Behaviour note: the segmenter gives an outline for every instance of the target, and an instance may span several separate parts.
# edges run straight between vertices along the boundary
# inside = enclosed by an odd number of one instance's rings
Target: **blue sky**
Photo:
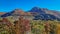
[[[37,6],[41,8],[47,8],[51,10],[55,10],[60,11],[60,0],[0,0],[0,12],[8,12],[17,8],[21,9],[25,11],[27,11],[31,9],[33,7]]]

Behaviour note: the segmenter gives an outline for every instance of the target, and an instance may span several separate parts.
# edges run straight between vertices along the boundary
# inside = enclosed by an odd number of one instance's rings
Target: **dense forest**
[[[17,20],[15,20],[15,21],[9,18],[10,19],[6,18],[0,18],[0,34],[59,34],[60,32],[60,28],[59,30],[60,26],[60,21],[54,20],[53,21],[51,20],[45,21],[47,20],[33,20],[25,19],[22,17],[21,17]]]

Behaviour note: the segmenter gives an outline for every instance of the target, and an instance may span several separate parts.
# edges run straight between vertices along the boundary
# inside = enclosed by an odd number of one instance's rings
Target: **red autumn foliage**
[[[24,17],[20,17],[20,22],[23,27],[24,25],[24,27],[26,31],[30,30],[30,21],[27,19],[22,18]]]
[[[11,26],[12,25],[8,19],[7,18],[3,18],[2,21],[3,23],[9,26]]]

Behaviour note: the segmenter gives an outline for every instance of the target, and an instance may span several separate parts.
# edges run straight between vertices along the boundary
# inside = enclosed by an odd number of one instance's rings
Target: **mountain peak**
[[[24,11],[20,9],[16,9],[13,11],[12,12],[16,13],[20,13]]]
[[[42,8],[37,7],[33,7],[29,12],[31,12],[43,14],[45,13]]]
[[[33,7],[32,9],[44,10],[49,10],[47,8],[43,8],[37,7]]]
[[[24,11],[21,9],[16,9],[13,11]]]
[[[31,8],[34,9],[40,9],[42,8],[36,7]]]

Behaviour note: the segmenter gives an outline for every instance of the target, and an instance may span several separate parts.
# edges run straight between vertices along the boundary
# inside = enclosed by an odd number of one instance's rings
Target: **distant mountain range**
[[[1,15],[5,14],[5,12],[0,12],[0,16]]]
[[[30,15],[35,17],[32,19],[36,20],[40,20],[38,19],[43,20],[60,20],[60,12],[52,10],[49,10],[45,8],[33,7],[32,9],[27,12],[22,11],[24,10],[16,9],[10,12],[4,13],[0,13],[1,16],[0,17],[5,17],[17,15],[16,16],[26,15]]]

